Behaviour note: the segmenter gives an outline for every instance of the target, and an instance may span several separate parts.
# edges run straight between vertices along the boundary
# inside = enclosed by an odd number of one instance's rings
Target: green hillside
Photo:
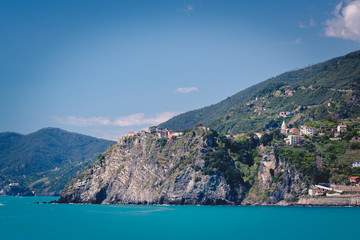
[[[47,195],[58,194],[65,184],[83,168],[87,164],[95,159],[97,155],[105,151],[111,145],[115,142],[64,131],[64,130],[53,128],[46,128],[27,135],[23,135],[15,133],[0,133],[0,190],[3,189],[2,194],[22,194],[22,192],[30,190],[34,191],[36,195]],[[15,186],[9,188],[9,184]],[[14,189],[15,187],[20,189]]]
[[[360,52],[354,52],[325,66],[318,74],[311,78],[292,83],[282,82],[271,84],[261,90],[250,100],[233,108],[223,115],[208,124],[211,127],[223,133],[237,133],[247,131],[262,131],[280,126],[284,118],[279,116],[280,112],[292,112],[286,118],[286,122],[293,126],[297,126],[309,121],[328,120],[334,120],[360,116]]]
[[[277,126],[282,120],[277,117],[280,111],[288,111],[300,113],[293,121],[298,123],[310,120],[316,120],[330,118],[344,118],[352,116],[357,116],[359,112],[358,98],[360,62],[360,50],[344,56],[298,70],[287,72],[276,77],[267,80],[244,90],[216,104],[200,109],[181,114],[159,125],[159,127],[174,129],[191,129],[198,121],[223,133],[238,133],[251,130],[260,130]],[[262,107],[267,110],[261,110],[262,114],[255,110]],[[286,91],[292,91],[292,96],[286,94]],[[330,102],[330,109],[324,107]]]

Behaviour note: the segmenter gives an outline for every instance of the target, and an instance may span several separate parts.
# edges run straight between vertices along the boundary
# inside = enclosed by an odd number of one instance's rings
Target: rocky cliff
[[[273,147],[265,147],[262,145],[258,147],[258,151],[262,156],[255,176],[256,180],[252,186],[243,204],[248,205],[290,205],[306,192],[307,184],[301,180],[303,180],[302,174],[297,171],[296,168],[283,159],[276,157]]]
[[[126,138],[125,143],[112,146],[92,164],[85,168],[82,174],[75,178],[65,187],[58,202],[63,203],[130,204],[190,204],[213,205],[266,204],[286,203],[296,200],[305,190],[306,186],[301,181],[301,175],[292,167],[288,166],[286,162],[276,159],[273,147],[264,147],[255,142],[253,148],[262,155],[252,158],[243,148],[251,149],[251,143],[257,140],[246,137],[242,144],[233,145],[228,141],[208,129],[200,127],[176,139],[167,140],[148,133],[146,136]]]
[[[166,140],[162,138],[157,138],[153,133],[142,137],[127,138],[125,144],[112,146],[91,165],[86,168],[82,174],[69,183],[61,194],[60,203],[71,202],[75,203],[148,204],[240,204],[243,199],[246,188],[244,184],[235,185],[227,183],[224,177],[218,172],[208,175],[203,174],[202,170],[205,164],[202,157],[212,146],[214,142],[212,135],[205,137],[206,131],[200,128],[177,139]]]

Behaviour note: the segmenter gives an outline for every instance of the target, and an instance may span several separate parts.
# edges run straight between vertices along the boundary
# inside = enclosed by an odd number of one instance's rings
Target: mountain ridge
[[[33,191],[35,195],[58,195],[63,187],[70,178],[76,175],[78,171],[88,163],[95,159],[97,155],[104,151],[115,142],[113,141],[99,139],[85,135],[72,132],[57,128],[43,128],[25,135],[12,132],[6,132],[0,133],[0,190],[5,189],[1,194],[5,195],[22,194],[21,192],[15,192],[9,189],[9,184],[13,184],[21,186],[29,195],[29,190]]]
[[[327,61],[309,66],[304,68],[286,72],[277,76],[256,84],[241,91],[217,103],[198,109],[186,112],[178,115],[159,125],[159,127],[177,130],[192,129],[196,123],[200,122],[205,125],[213,127],[212,122],[229,112],[232,109],[256,97],[259,92],[266,89],[271,88],[277,84],[286,84],[290,85],[296,83],[309,81],[313,78],[321,73],[325,69],[344,59],[353,55],[358,56],[360,51],[356,51],[340,57],[336,57]],[[222,132],[220,129],[214,129]]]

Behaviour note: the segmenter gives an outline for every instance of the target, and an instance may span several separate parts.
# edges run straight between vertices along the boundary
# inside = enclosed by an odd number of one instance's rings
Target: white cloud
[[[334,11],[334,18],[326,21],[327,26],[325,30],[325,35],[329,37],[336,37],[360,42],[360,0],[356,0],[352,1],[348,1],[339,3],[336,7]]]
[[[185,93],[189,93],[194,91],[198,91],[200,90],[196,87],[189,87],[185,88],[180,88],[176,89],[176,92]]]
[[[57,122],[61,124],[75,126],[79,127],[100,126],[128,127],[134,126],[149,125],[157,125],[169,119],[178,114],[174,112],[165,112],[152,115],[147,115],[143,113],[139,113],[133,114],[126,116],[122,116],[112,120],[108,118],[102,117],[94,117],[86,118],[71,116],[64,118],[57,117],[53,117]]]
[[[96,117],[86,118],[71,116],[65,118],[55,117],[57,116],[53,117],[58,123],[66,125],[79,126],[96,126],[103,125],[101,126],[111,125],[111,121],[109,119],[102,117]]]
[[[133,126],[148,125],[156,125],[168,120],[169,119],[176,115],[176,113],[170,112],[163,112],[165,113],[160,113],[153,116],[147,116],[143,113],[139,113],[121,117],[118,118],[113,121],[114,126],[125,127]]]

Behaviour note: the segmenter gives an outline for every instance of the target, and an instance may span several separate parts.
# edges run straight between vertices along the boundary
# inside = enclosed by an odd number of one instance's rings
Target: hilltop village
[[[321,125],[317,124],[308,124],[311,125],[319,125],[316,127],[308,126],[304,125],[299,128],[288,128],[284,120],[281,126],[280,133],[287,136],[284,140],[289,145],[296,147],[301,147],[306,140],[308,142],[315,141],[311,138],[315,137],[328,139],[328,141],[334,141],[339,142],[337,146],[341,146],[341,140],[350,145],[350,148],[354,149],[358,148],[360,130],[352,128],[353,133],[349,135],[345,134],[349,131],[346,123],[340,123],[336,126],[331,127],[325,124]],[[321,196],[335,201],[342,202],[359,196],[360,192],[360,176],[355,176],[349,175],[345,184],[339,184],[328,182],[311,185],[308,190],[308,196],[317,198]],[[342,165],[345,168],[351,168],[358,172],[358,167],[360,170],[360,156],[356,156],[359,157],[353,161],[348,161],[347,166]],[[316,156],[316,160],[317,168],[321,169],[324,165],[323,158],[320,154]],[[337,167],[330,168],[330,170],[335,172],[341,170]],[[349,160],[348,158],[343,160]]]
[[[309,136],[313,136],[318,132],[319,137],[320,136],[325,136],[325,132],[329,130],[328,128],[316,129],[318,128],[313,127],[309,127],[304,125],[299,128],[301,129],[295,128],[290,128],[292,129],[287,128],[287,126],[284,120],[281,126],[281,133],[288,136],[284,139],[287,144],[292,145],[301,145],[303,141],[305,135]],[[341,134],[347,132],[347,125],[343,123],[341,123],[335,128],[331,128],[331,133],[333,133],[333,137],[330,137],[329,140],[334,141],[341,140]]]
[[[158,138],[162,138],[170,140],[171,139],[175,139],[183,135],[183,132],[177,131],[178,132],[167,129],[164,129],[156,127],[151,127],[147,130],[142,130],[138,132],[130,132],[125,136],[122,137],[116,140],[118,144],[123,144],[128,140],[126,139],[132,138],[136,136],[138,137],[142,137],[147,135],[151,135],[156,137]]]

